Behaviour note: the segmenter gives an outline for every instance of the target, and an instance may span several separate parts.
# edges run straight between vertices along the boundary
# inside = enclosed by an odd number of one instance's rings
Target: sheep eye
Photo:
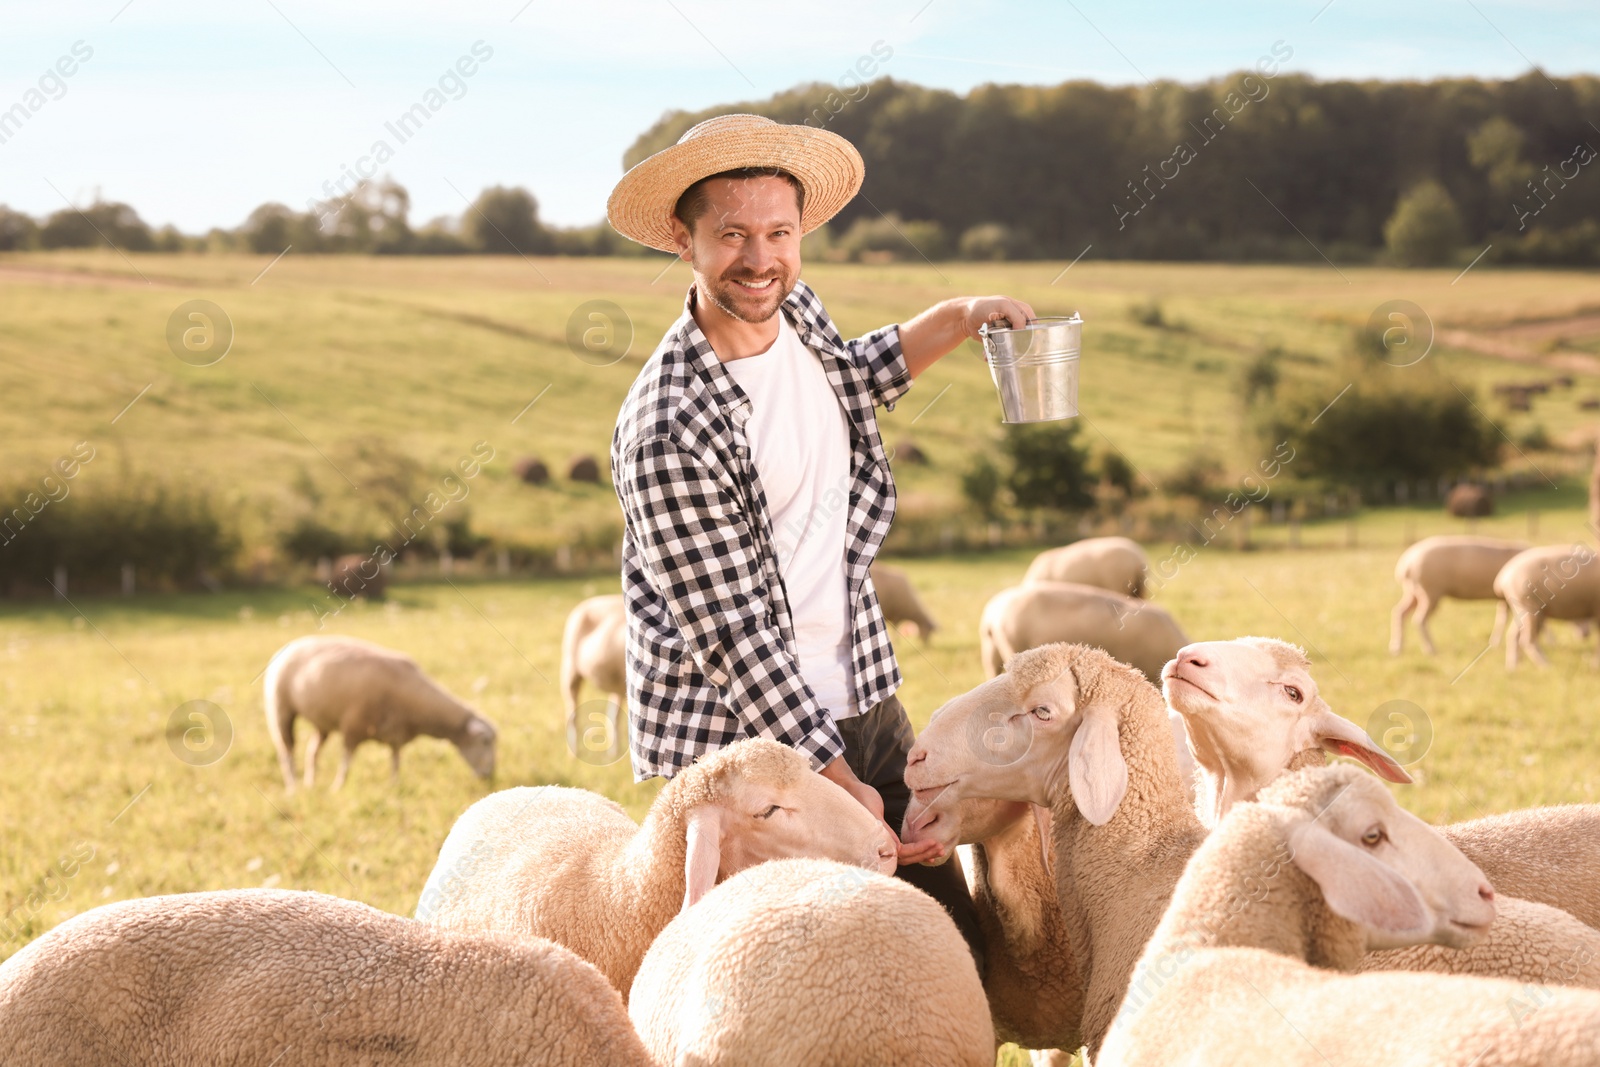
[[[780,810],[780,805],[776,804],[772,804],[756,816],[757,818],[766,819],[771,817],[776,811]]]
[[[1053,717],[1053,713],[1048,706],[1040,705],[1031,709],[1031,713],[1041,721],[1050,721]]]
[[[1378,826],[1373,826],[1364,833],[1361,838],[1362,843],[1369,848],[1375,847],[1384,840],[1386,839],[1386,834],[1382,827]]]
[[[1286,694],[1292,702],[1298,704],[1302,702],[1303,698],[1303,694],[1298,688],[1291,685],[1285,687]]]

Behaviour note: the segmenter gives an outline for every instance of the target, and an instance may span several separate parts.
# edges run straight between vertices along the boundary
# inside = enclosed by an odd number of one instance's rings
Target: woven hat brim
[[[607,216],[614,229],[634,241],[662,251],[676,252],[671,222],[676,201],[689,186],[714,173],[747,167],[779,167],[797,177],[805,191],[800,231],[807,234],[831,218],[856,195],[864,179],[864,161],[850,141],[831,132],[803,125],[771,124],[713,132],[663,149],[634,166],[623,176],[608,199]]]

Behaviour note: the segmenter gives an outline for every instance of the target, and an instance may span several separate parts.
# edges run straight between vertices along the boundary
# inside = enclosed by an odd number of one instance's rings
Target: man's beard
[[[706,295],[723,312],[736,319],[750,323],[761,323],[769,320],[777,311],[793,286],[793,279],[781,267],[766,276],[775,278],[767,289],[759,293],[751,293],[735,284],[735,278],[744,281],[761,280],[754,276],[730,276],[714,281],[708,280]]]

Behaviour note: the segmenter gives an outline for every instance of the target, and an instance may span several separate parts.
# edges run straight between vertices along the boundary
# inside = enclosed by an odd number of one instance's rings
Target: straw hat
[[[620,180],[608,200],[607,213],[611,225],[624,236],[658,250],[676,252],[671,223],[676,202],[689,187],[701,179],[723,171],[751,167],[779,167],[795,176],[804,188],[804,205],[800,229],[807,234],[836,214],[858,191],[864,179],[864,161],[850,142],[836,134],[810,126],[781,124],[759,115],[733,114],[708,119],[686,131],[676,144],[654,154],[634,166]]]

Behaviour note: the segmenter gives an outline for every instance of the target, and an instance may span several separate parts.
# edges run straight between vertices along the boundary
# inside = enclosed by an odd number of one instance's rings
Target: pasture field
[[[676,260],[447,257],[157,255],[65,252],[0,256],[0,394],[0,430],[12,475],[23,480],[86,438],[101,451],[82,485],[126,467],[207,485],[223,495],[251,542],[284,525],[302,470],[334,495],[352,492],[336,469],[360,442],[381,439],[425,464],[435,479],[482,440],[496,451],[466,503],[480,532],[550,541],[620,521],[611,488],[556,480],[543,488],[522,487],[509,472],[514,457],[537,453],[558,471],[574,453],[606,458],[616,411],[638,369],[680,311],[690,271]],[[1412,300],[1430,316],[1438,333],[1428,359],[1396,373],[1441,374],[1480,388],[1480,406],[1517,441],[1537,422],[1556,441],[1593,424],[1578,402],[1600,392],[1600,359],[1583,348],[1600,334],[1600,303],[1588,274],[1556,271],[1406,271],[1355,267],[1085,262],[1065,263],[846,265],[807,262],[802,276],[819,291],[846,338],[910,316],[946,296],[999,292],[1028,300],[1039,314],[1081,312],[1085,319],[1081,396],[1085,444],[1098,451],[1112,444],[1154,478],[1204,447],[1237,473],[1253,470],[1262,450],[1246,431],[1238,385],[1243,366],[1271,347],[1282,349],[1285,377],[1323,373],[1357,327],[1387,300]],[[999,407],[975,342],[930,368],[882,423],[888,444],[914,437],[933,463],[897,471],[904,515],[959,506],[958,473],[999,437]],[[191,366],[175,358],[166,341],[169,316],[190,299],[209,299],[223,308],[236,328],[231,350],[213,366]],[[625,356],[605,367],[579,360],[568,346],[568,321],[589,301],[611,301],[634,332]],[[1574,375],[1577,387],[1536,398],[1532,412],[1511,412],[1487,396],[1489,385],[1559,373]],[[1155,302],[1164,324],[1142,325],[1129,310]]]
[[[25,480],[85,438],[101,451],[79,483],[138,469],[204,485],[223,496],[255,544],[280,527],[302,471],[340,489],[327,456],[381,438],[440,474],[482,440],[496,450],[469,498],[476,530],[553,542],[619,519],[610,485],[521,486],[508,470],[514,456],[539,453],[557,470],[575,452],[605,457],[617,407],[641,363],[679,312],[689,272],[663,258],[639,260],[186,256],[58,253],[0,257],[0,431],[10,475]],[[108,901],[158,893],[263,885],[323,890],[408,915],[453,818],[485,791],[446,743],[422,738],[406,749],[399,783],[391,782],[384,748],[364,747],[341,794],[329,793],[339,746],[323,753],[319,786],[286,798],[263,718],[259,675],[277,647],[317,628],[315,589],[268,588],[0,604],[0,959],[67,917]],[[1259,457],[1242,427],[1239,372],[1268,347],[1282,348],[1286,376],[1319,373],[1380,303],[1408,298],[1425,308],[1439,331],[1430,357],[1404,373],[1440,374],[1480,387],[1480,405],[1513,440],[1539,423],[1554,440],[1587,433],[1595,419],[1578,402],[1600,393],[1599,306],[1587,275],[1545,271],[1395,271],[1372,268],[1095,263],[806,265],[846,337],[904,318],[949,295],[1001,292],[1028,300],[1042,315],[1080,310],[1086,320],[1082,396],[1086,444],[1112,443],[1146,472],[1171,470],[1202,446],[1243,472]],[[1251,510],[1255,551],[1236,551],[1229,531],[1166,580],[1156,595],[1195,640],[1263,633],[1306,645],[1331,705],[1381,738],[1431,737],[1401,801],[1430,820],[1456,820],[1532,804],[1600,800],[1593,722],[1600,676],[1568,626],[1547,628],[1552,668],[1506,674],[1500,648],[1483,653],[1493,606],[1447,602],[1434,619],[1439,657],[1386,654],[1394,559],[1409,539],[1467,528],[1430,506],[1368,510],[1350,521],[1307,523],[1294,550],[1284,526],[1265,523],[1271,500]],[[641,817],[658,785],[634,783],[626,760],[602,766],[568,752],[555,678],[564,616],[581,597],[617,588],[611,577],[401,583],[385,605],[352,604],[326,625],[401,649],[500,726],[499,787],[553,783],[601,790]],[[933,463],[897,471],[903,512],[958,507],[957,473],[998,437],[998,406],[974,344],[935,365],[883,422],[889,444],[915,437]],[[986,598],[1020,578],[1032,550],[900,559],[942,626],[928,646],[897,638],[907,705],[918,728],[940,703],[982,681],[974,626]],[[1548,542],[1585,538],[1582,487],[1557,474],[1558,487],[1510,493],[1478,531]],[[167,349],[167,319],[184,300],[217,301],[237,327],[232,350],[214,366],[188,366]],[[578,360],[566,342],[569,317],[591,299],[620,305],[636,334],[627,355],[609,367]],[[1563,373],[1577,381],[1515,414],[1488,396],[1489,385]],[[221,708],[227,728],[207,734],[178,709],[197,699]],[[1570,472],[1581,456],[1514,455],[1512,465]],[[1142,324],[1129,309],[1158,302],[1164,324]],[[1147,546],[1158,567],[1174,546]]]

